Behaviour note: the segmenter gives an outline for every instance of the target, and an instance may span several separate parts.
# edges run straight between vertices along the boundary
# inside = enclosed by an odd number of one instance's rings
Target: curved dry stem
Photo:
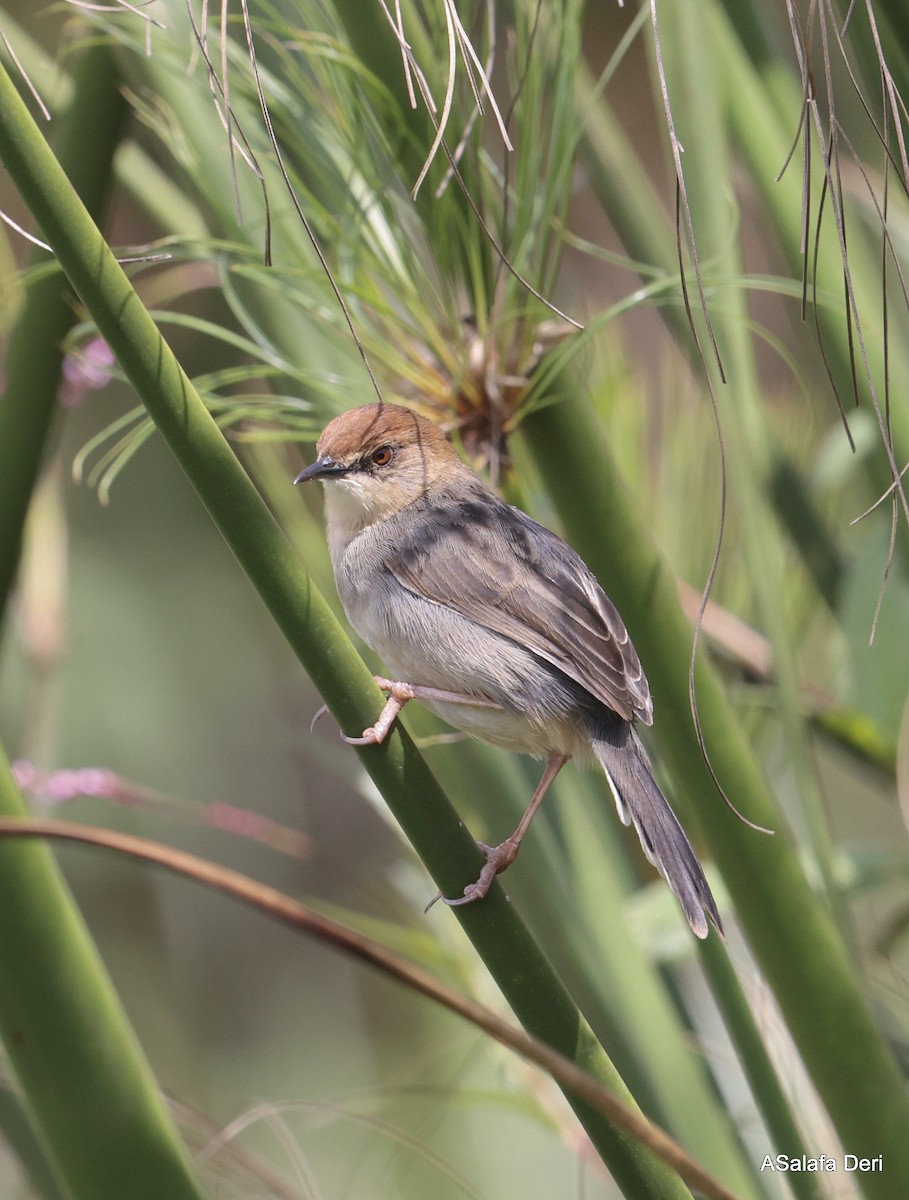
[[[272,888],[234,870],[192,854],[144,838],[72,822],[0,819],[0,838],[50,838],[96,846],[157,865],[230,896],[377,969],[480,1028],[503,1045],[552,1075],[560,1085],[577,1095],[647,1147],[709,1200],[737,1200],[734,1194],[701,1167],[675,1140],[650,1121],[621,1102],[614,1094],[564,1056],[476,1002],[439,982],[430,974],[391,950]]]

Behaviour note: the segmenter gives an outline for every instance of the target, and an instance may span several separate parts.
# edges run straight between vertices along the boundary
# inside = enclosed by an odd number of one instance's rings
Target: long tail
[[[609,781],[621,820],[627,825],[633,823],[646,856],[665,878],[678,899],[693,931],[700,939],[708,936],[708,917],[721,936],[725,937],[717,906],[694,850],[673,811],[654,780],[645,749],[632,725],[623,721],[599,730],[593,740],[593,750]]]

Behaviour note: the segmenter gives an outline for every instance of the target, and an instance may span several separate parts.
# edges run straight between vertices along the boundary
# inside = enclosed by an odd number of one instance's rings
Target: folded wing
[[[400,546],[387,565],[401,585],[432,602],[450,607],[477,623],[529,649],[583,687],[622,718],[652,724],[652,703],[646,677],[621,617],[583,561],[564,541],[484,488],[478,481],[475,499],[434,496],[432,524],[420,522],[421,535]]]

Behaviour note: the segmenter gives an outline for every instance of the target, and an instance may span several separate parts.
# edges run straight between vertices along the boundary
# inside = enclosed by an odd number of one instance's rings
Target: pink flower
[[[65,407],[75,407],[81,404],[87,392],[102,388],[110,381],[115,357],[107,344],[102,338],[95,338],[86,344],[79,352],[68,354],[64,359],[62,367],[62,378],[58,393],[58,402]]]

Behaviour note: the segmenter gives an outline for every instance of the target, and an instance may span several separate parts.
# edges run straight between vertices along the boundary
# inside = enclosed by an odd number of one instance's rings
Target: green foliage
[[[510,897],[458,915],[520,1019],[630,1092],[739,1196],[776,1198],[778,1182],[759,1166],[769,1152],[885,1154],[885,1174],[854,1176],[867,1196],[891,1197],[909,1186],[902,1041],[909,876],[904,822],[909,645],[909,509],[896,476],[909,457],[905,272],[904,48],[894,34],[909,18],[900,0],[854,12],[845,32],[822,6],[790,21],[785,6],[658,3],[635,12],[579,3],[402,4],[400,38],[376,4],[289,0],[221,11],[173,1],[154,5],[153,26],[127,12],[68,17],[69,44],[111,45],[133,118],[117,155],[121,224],[171,257],[128,267],[141,305],[80,225],[44,229],[86,310],[40,264],[13,278],[13,251],[2,245],[10,388],[0,403],[0,563],[13,579],[24,513],[43,452],[97,489],[126,548],[159,523],[162,549],[131,578],[101,528],[84,492],[51,501],[74,532],[75,611],[131,613],[150,657],[139,670],[64,667],[61,640],[38,649],[37,632],[67,600],[63,557],[48,567],[46,509],[34,506],[20,586],[21,633],[4,628],[0,712],[5,739],[47,769],[92,756],[162,791],[223,790],[230,803],[262,813],[291,795],[282,822],[300,825],[299,790],[322,853],[333,830],[332,870],[306,865],[304,886],[468,989],[489,987],[469,941],[437,910],[418,924],[430,886],[363,792],[367,770],[440,886],[455,891],[473,862],[469,841],[406,735],[361,757],[303,729],[291,656],[232,594],[236,565],[213,554],[155,443],[160,429],[291,647],[348,732],[368,723],[378,699],[361,664],[240,469],[239,457],[321,588],[330,586],[318,511],[291,490],[297,441],[309,442],[335,412],[370,399],[380,393],[446,420],[468,455],[522,505],[569,534],[621,607],[655,689],[655,749],[667,788],[708,854],[732,940],[695,955],[670,901],[623,838],[597,779],[561,778],[506,882]],[[298,977],[259,951],[257,933],[208,924],[202,903],[185,913],[174,1001],[139,1026],[160,1074],[175,1036],[188,1054],[170,1069],[191,1102],[220,1122],[265,1094],[281,1151],[252,1131],[229,1187],[252,1195],[274,1166],[296,1165],[300,1194],[449,1195],[571,1194],[578,1126],[539,1084],[507,1077],[489,1049],[437,1053],[450,1031],[415,1005],[398,1025],[395,999],[358,1001],[362,981],[339,982],[339,1017],[310,1002],[297,1028]],[[534,771],[487,747],[427,745],[426,756],[474,836],[504,834],[530,794]],[[210,1065],[233,1052],[234,1030],[209,1031],[203,1014],[243,983],[229,968],[231,936],[289,998],[274,1007],[274,1043],[257,1040],[236,1071]],[[100,330],[119,355],[111,393],[70,414],[58,459],[47,447],[61,352],[79,353]],[[723,519],[724,538],[699,644],[696,694],[707,750],[732,803],[775,835],[758,834],[726,811],[703,763],[687,698],[693,615],[677,607],[677,582],[703,587]],[[115,886],[101,865],[78,877],[115,962],[134,966],[152,994],[174,963],[167,945],[126,953],[99,898]],[[679,1187],[581,1111],[588,1132],[626,1196],[668,1196]],[[276,1102],[316,1095],[330,1130],[320,1145],[303,1119],[288,1133]],[[333,1102],[337,1092],[367,1090],[387,1122],[348,1149],[360,1113]],[[23,30],[6,30],[41,91],[56,70]],[[243,868],[297,888],[296,871],[241,844]],[[400,1078],[432,1093],[432,1120],[394,1093]],[[30,193],[6,164],[39,223],[54,210],[36,174]],[[474,1054],[483,1059],[460,1093],[464,1123],[448,1088]],[[817,1177],[789,1176],[798,1198],[822,1195]],[[609,1197],[611,1184],[592,1170],[578,1190]],[[407,714],[418,740],[440,732],[425,714]],[[199,633],[181,629],[204,585]],[[495,1165],[528,1154],[512,1180]],[[157,339],[155,324],[174,346],[186,376]],[[12,1143],[21,1113],[0,1111]],[[197,694],[191,676],[228,680]],[[231,743],[247,724],[257,732],[239,752]],[[266,1018],[254,1006],[242,1021],[259,1031]],[[40,151],[18,145],[25,173]],[[95,571],[80,602],[79,571]]]

